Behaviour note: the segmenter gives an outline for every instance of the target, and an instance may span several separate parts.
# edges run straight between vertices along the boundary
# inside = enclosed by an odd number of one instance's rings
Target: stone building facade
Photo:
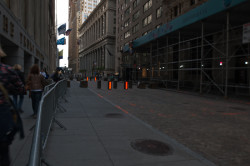
[[[80,62],[80,71],[88,76],[92,76],[98,73],[106,75],[109,74],[114,73],[115,48],[116,22],[116,0],[102,0],[79,29],[80,39],[80,48],[79,52]]]
[[[1,59],[1,62],[11,65],[17,64],[21,65],[27,77],[30,67],[34,64],[38,64],[41,68],[45,68],[50,74],[56,67],[56,55],[57,50],[56,41],[55,14],[55,0],[21,0],[17,1],[9,0],[2,0],[0,3],[0,43],[7,56]]]
[[[71,68],[73,73],[77,73],[79,71],[78,48],[79,50],[78,41],[78,31],[77,33],[78,26],[79,24],[77,14],[78,16],[79,6],[79,0],[69,0],[69,28],[72,29],[70,35],[69,34],[69,39],[68,60],[68,67]]]
[[[69,68],[72,68],[73,73],[78,73],[79,71],[79,53],[78,55],[79,50],[79,46],[80,42],[79,37],[79,32],[78,30],[86,19],[87,19],[90,14],[95,8],[98,4],[100,0],[93,0],[95,1],[89,0],[69,0],[69,28],[73,29],[72,30],[71,33],[69,37],[69,59],[68,57],[69,63]]]

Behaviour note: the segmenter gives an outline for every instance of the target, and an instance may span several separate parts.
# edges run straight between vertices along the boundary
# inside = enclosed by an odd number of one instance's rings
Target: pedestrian
[[[17,110],[21,113],[23,113],[22,106],[25,92],[21,93],[19,95],[17,94],[13,94],[13,102],[16,107]],[[20,66],[22,65],[16,64],[13,67],[13,68],[18,75],[24,85],[25,85],[24,74],[25,73],[21,72],[22,67]]]
[[[49,75],[46,69],[44,70],[46,75],[45,79],[49,79]]]
[[[44,78],[46,78],[46,74],[45,69],[42,69],[40,73],[43,77],[44,75]]]
[[[59,68],[58,67],[51,77],[55,83],[56,82],[57,82],[61,80],[62,79],[61,76],[61,72]]]
[[[15,135],[14,130],[17,126],[15,124],[11,111],[11,105],[10,105],[8,93],[16,91],[17,92],[22,93],[24,89],[24,86],[22,82],[16,73],[12,68],[13,67],[4,64],[0,62],[0,92],[0,166],[10,166],[9,147],[13,140]],[[0,58],[6,56],[1,47],[0,45]]]
[[[42,95],[43,89],[46,85],[46,82],[44,76],[40,74],[39,68],[37,64],[36,64],[31,67],[30,72],[28,76],[27,83],[27,89],[30,90],[30,95],[32,102],[33,114],[31,116],[34,118],[36,118],[40,102]]]

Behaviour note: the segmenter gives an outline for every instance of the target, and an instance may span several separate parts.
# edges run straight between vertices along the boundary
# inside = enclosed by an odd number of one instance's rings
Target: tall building
[[[91,13],[99,3],[101,1],[99,0],[82,0],[81,9],[82,9],[81,11],[82,23],[86,20]]]
[[[118,0],[117,11],[116,61],[116,71],[121,71],[124,79],[128,79],[146,81],[169,88],[174,88],[178,90],[190,90],[202,93],[212,93],[221,94],[226,97],[231,94],[236,95],[250,96],[250,70],[249,66],[250,54],[249,44],[250,38],[248,34],[249,24],[249,20],[246,16],[250,14],[250,12],[246,7],[250,5],[248,0],[161,0]]]
[[[134,58],[129,57],[125,56],[122,57],[122,51],[124,46],[127,45],[136,39],[148,34],[148,33],[166,23],[203,3],[208,0],[196,0],[197,2],[194,0],[189,1],[185,0],[164,0],[160,1],[146,0],[118,0],[117,11],[117,24],[116,47],[116,56],[117,54],[116,63],[116,71],[121,71],[122,65],[124,70],[128,70],[122,72],[126,79],[132,79],[132,74],[127,74],[132,72]],[[126,63],[123,62],[126,61]]]
[[[116,23],[116,1],[112,0],[102,0],[89,16],[87,19],[82,25],[79,30],[80,38],[80,47],[79,51],[80,63],[80,71],[88,76],[93,76],[97,74],[104,74],[105,77],[109,74],[114,74],[115,45]]]
[[[21,0],[23,1],[0,0],[0,43],[7,56],[1,59],[1,62],[11,65],[17,64],[21,65],[27,77],[30,67],[34,64],[38,64],[40,68],[44,68],[51,73],[56,67],[56,54],[57,48],[56,44],[55,11],[55,0],[42,0],[44,1],[37,0],[27,1]]]
[[[72,30],[71,33],[69,37],[69,68],[72,68],[73,73],[78,73],[79,71],[79,57],[78,53],[80,41],[79,39],[79,35],[80,35],[78,30],[83,23],[88,17],[98,4],[101,1],[99,0],[69,0],[69,28],[73,29]]]

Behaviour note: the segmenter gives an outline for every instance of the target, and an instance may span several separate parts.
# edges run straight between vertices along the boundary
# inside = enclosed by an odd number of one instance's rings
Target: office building
[[[79,38],[79,33],[78,29],[80,28],[83,23],[88,17],[98,4],[100,0],[69,0],[69,28],[72,29],[72,30],[69,36],[69,54],[68,60],[69,64],[69,68],[72,68],[72,72],[74,73],[78,73],[79,71],[79,53],[78,55],[80,41]]]
[[[1,62],[9,65],[20,64],[25,72],[26,77],[28,73],[30,68],[33,64],[38,64],[41,68],[45,68],[50,74],[56,67],[56,56],[57,48],[56,44],[55,13],[55,0],[44,0],[42,1],[38,0],[26,1],[22,0],[20,1],[2,0],[0,3],[0,43],[7,56],[3,58],[1,58]]]
[[[115,45],[116,23],[116,1],[112,0],[102,0],[93,11],[79,29],[80,39],[79,58],[80,56],[80,71],[88,76],[93,76],[97,74],[101,74],[105,76],[109,74],[114,74]]]
[[[246,16],[250,15],[247,8],[250,2],[246,0],[220,0],[181,0],[177,1],[171,0],[156,1],[150,0],[119,0],[117,8],[117,15],[116,58],[116,70],[120,70],[124,79],[128,79],[146,81],[165,87],[180,90],[190,90],[202,93],[213,93],[223,95],[226,97],[230,95],[245,95],[249,96],[250,92],[249,86],[250,84],[249,56],[250,52],[249,47],[249,36],[248,32],[249,26],[249,20]]]
[[[91,13],[99,3],[101,1],[99,0],[82,0],[81,9],[82,9],[81,11],[82,23],[86,20]]]

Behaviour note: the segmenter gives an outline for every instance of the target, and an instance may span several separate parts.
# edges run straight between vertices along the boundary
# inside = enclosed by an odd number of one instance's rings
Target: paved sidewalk
[[[26,95],[24,99],[23,107],[24,113],[21,114],[22,119],[23,121],[25,136],[25,138],[21,140],[19,138],[19,134],[16,135],[14,140],[10,147],[11,165],[12,166],[26,166],[28,162],[30,151],[32,140],[33,134],[33,130],[29,130],[35,125],[36,121],[36,119],[34,119],[30,116],[33,114],[31,103],[31,99]]]
[[[156,130],[127,112],[117,105],[115,105],[99,94],[90,89],[79,87],[79,82],[71,81],[71,86],[68,90],[66,98],[68,102],[59,103],[68,111],[64,113],[58,113],[56,119],[62,123],[68,130],[61,129],[57,124],[53,124],[53,129],[50,134],[45,152],[45,160],[52,166],[153,166],[214,166],[214,164],[180,144],[166,135]],[[25,112],[22,116],[24,123],[26,136],[24,140],[20,140],[16,139],[11,147],[12,166],[25,166],[28,161],[33,132],[29,130],[36,121],[28,116],[32,115],[30,99],[25,98],[24,105]],[[153,140],[159,141],[169,146],[171,151],[166,155],[154,155],[141,152],[132,148],[131,143],[142,139]],[[154,150],[151,144],[147,147]]]

